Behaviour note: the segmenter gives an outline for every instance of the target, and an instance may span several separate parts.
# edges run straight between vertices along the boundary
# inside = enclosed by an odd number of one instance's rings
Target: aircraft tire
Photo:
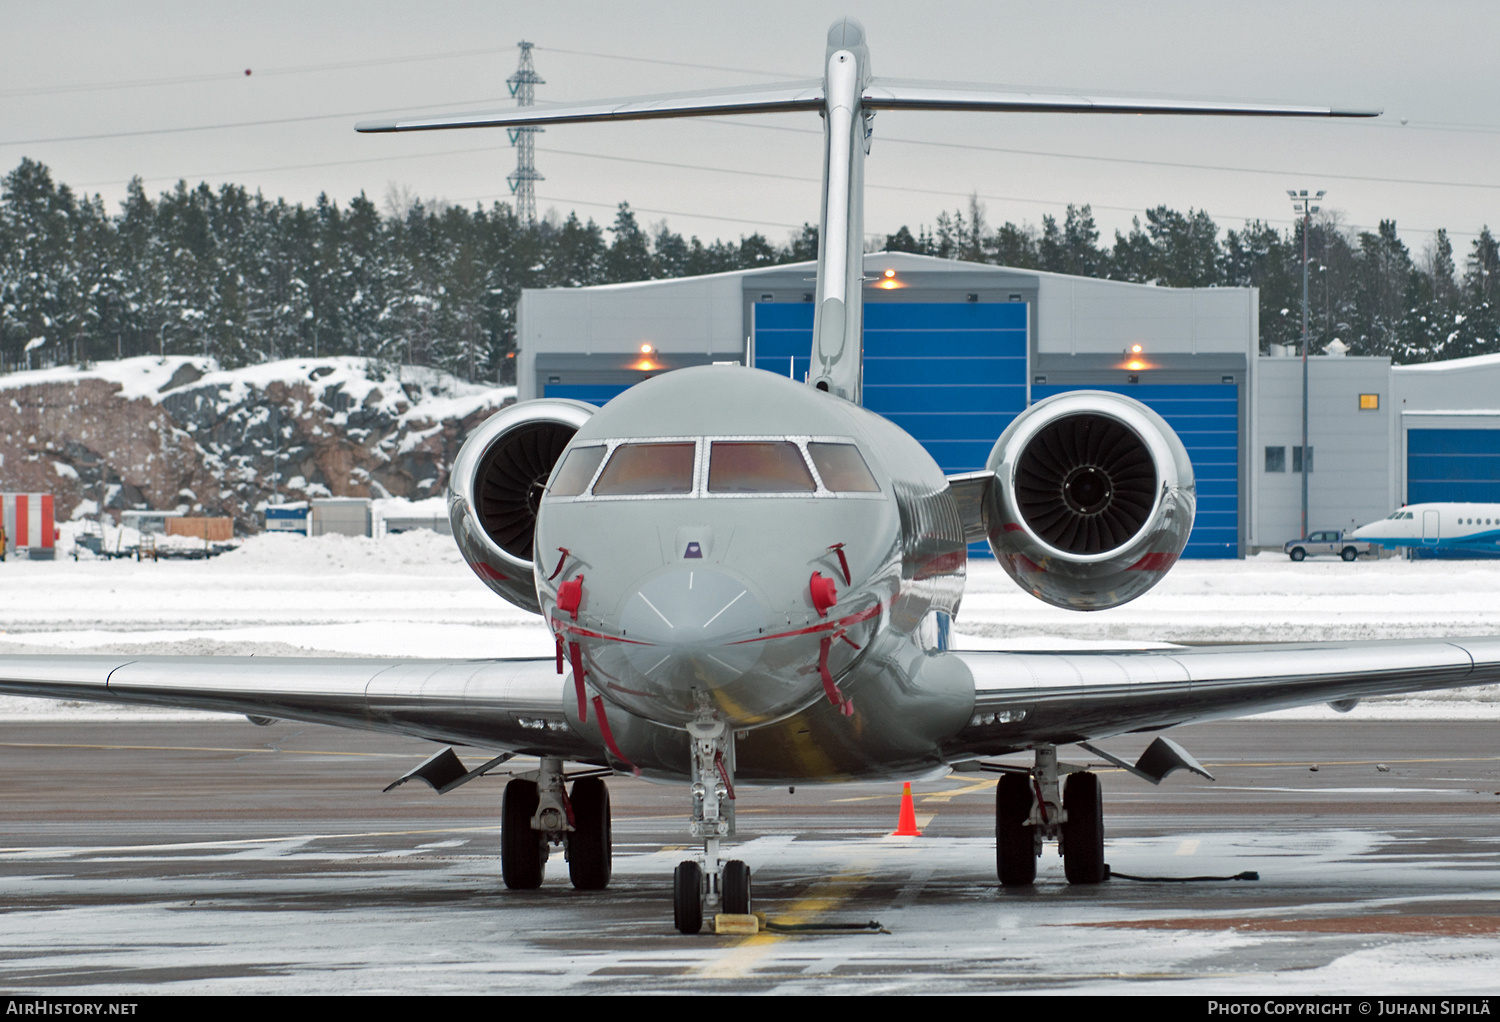
[[[1291,550],[1289,554],[1291,560],[1295,562],[1300,562],[1304,560],[1306,555],[1305,550],[1299,547]]]
[[[723,904],[725,913],[747,915],[751,912],[751,872],[747,864],[740,860],[730,860],[725,863],[723,875]]]
[[[1104,836],[1102,794],[1098,776],[1090,771],[1067,775],[1062,802],[1067,821],[1062,825],[1065,875],[1070,884],[1098,884],[1107,878],[1104,854]]]
[[[529,890],[538,888],[543,880],[545,865],[542,836],[530,825],[539,805],[537,785],[532,781],[513,779],[506,786],[502,800],[501,860],[503,881],[506,887],[513,890]]]
[[[570,799],[574,817],[574,830],[568,837],[568,863],[571,882],[578,890],[602,890],[608,886],[612,873],[612,834],[610,801],[606,784],[602,778],[581,778],[574,783]]]
[[[1346,547],[1341,552],[1341,557],[1344,562],[1352,562],[1356,560],[1358,554],[1356,549],[1352,547]]]
[[[688,860],[678,864],[674,871],[673,883],[674,905],[674,924],[677,930],[684,934],[697,934],[701,931],[703,922],[702,903],[702,870],[696,861]]]
[[[1030,814],[1032,805],[1032,792],[1029,774],[1005,773],[1000,776],[996,797],[996,857],[998,878],[1002,885],[1008,887],[1030,886],[1034,881],[1036,873],[1036,855],[1033,834],[1025,824]]]

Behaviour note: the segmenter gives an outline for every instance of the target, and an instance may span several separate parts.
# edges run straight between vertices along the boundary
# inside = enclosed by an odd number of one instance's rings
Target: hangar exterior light
[[[889,290],[903,288],[905,285],[896,278],[896,271],[892,268],[888,268],[883,271],[882,277],[876,285],[879,289]]]
[[[661,368],[660,364],[654,362],[651,356],[655,352],[654,345],[649,342],[642,342],[638,348],[640,359],[632,364],[629,368],[640,371],[652,371]]]

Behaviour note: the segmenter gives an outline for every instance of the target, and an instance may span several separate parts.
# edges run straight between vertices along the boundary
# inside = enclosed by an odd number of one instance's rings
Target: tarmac
[[[1216,774],[1214,783],[1180,772],[1156,788],[1114,769],[1103,769],[1108,857],[1115,874],[1175,879],[1068,886],[1053,847],[1043,855],[1034,888],[1000,889],[994,867],[994,774],[961,775],[913,784],[921,838],[894,838],[901,784],[855,784],[738,790],[738,833],[728,852],[752,866],[754,908],[777,923],[878,924],[883,931],[680,936],[672,927],[670,870],[689,853],[684,788],[612,778],[615,878],[606,892],[574,892],[558,854],[540,891],[507,891],[499,880],[500,771],[441,797],[417,781],[382,795],[382,788],[436,749],[430,743],[286,722],[260,728],[243,721],[4,723],[0,740],[0,990],[31,994],[800,992],[805,993],[1134,992],[1167,993],[1494,993],[1500,944],[1500,722],[1375,722],[1350,719],[1333,722],[1254,720],[1178,728],[1170,733]],[[1100,744],[1132,759],[1153,736],[1128,735]],[[1063,761],[1090,762],[1085,750],[1063,747]],[[466,761],[488,758],[485,750],[458,750]]]

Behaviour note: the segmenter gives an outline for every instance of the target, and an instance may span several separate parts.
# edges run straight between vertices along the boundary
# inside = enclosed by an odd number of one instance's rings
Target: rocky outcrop
[[[427,370],[406,369],[401,378],[374,373],[356,360],[299,360],[226,373],[186,360],[156,371],[165,381],[154,390],[132,385],[128,373],[112,374],[107,366],[59,379],[55,371],[33,382],[19,373],[0,381],[0,490],[54,492],[58,518],[105,509],[154,508],[233,517],[239,532],[259,530],[258,509],[275,498],[297,500],[320,496],[427,497],[442,493],[452,461],[468,432],[513,397],[513,388],[476,388]]]

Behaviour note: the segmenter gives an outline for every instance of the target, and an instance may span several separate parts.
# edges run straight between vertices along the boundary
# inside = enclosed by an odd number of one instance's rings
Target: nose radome
[[[657,645],[692,648],[720,646],[757,635],[765,622],[765,609],[758,598],[740,581],[719,571],[703,568],[670,570],[647,581],[621,608],[620,625],[626,637],[632,640]]]

